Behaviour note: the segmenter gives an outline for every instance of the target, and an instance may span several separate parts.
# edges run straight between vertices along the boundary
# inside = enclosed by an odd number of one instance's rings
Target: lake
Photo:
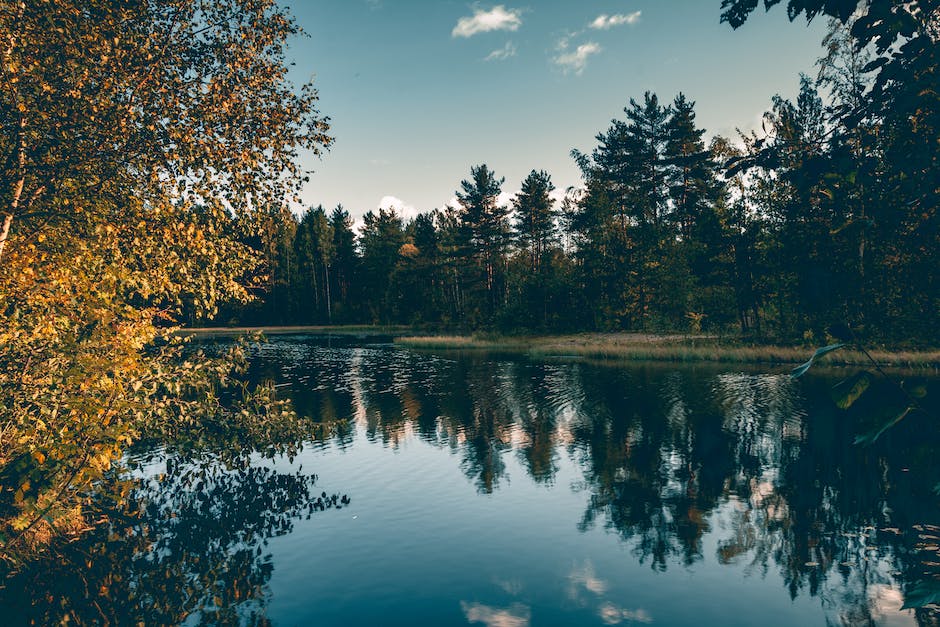
[[[785,368],[600,364],[563,357],[540,360],[480,353],[414,352],[380,340],[292,336],[277,338],[253,350],[252,376],[273,381],[301,414],[319,423],[318,436],[294,455],[253,455],[238,463],[210,451],[137,450],[129,459],[128,490],[139,506],[7,583],[0,596],[7,624],[60,622],[66,616],[79,623],[339,625],[479,625],[491,627],[558,625],[933,625],[940,619],[940,501],[934,488],[940,483],[940,428],[928,417],[914,413],[867,446],[854,439],[884,422],[889,386],[866,395],[848,411],[835,407],[830,389],[853,371],[815,370],[801,380],[790,380]],[[925,381],[935,399],[937,380]]]

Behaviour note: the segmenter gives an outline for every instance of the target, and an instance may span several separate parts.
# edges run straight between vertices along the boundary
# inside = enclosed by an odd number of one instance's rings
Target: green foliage
[[[940,63],[940,7],[935,0],[908,2],[816,2],[788,2],[789,17],[825,15],[833,18],[830,35],[825,39],[826,55],[820,62],[820,82],[832,91],[831,106],[824,108],[806,96],[806,80],[797,106],[775,106],[770,135],[753,141],[748,154],[734,162],[732,171],[752,166],[774,174],[781,185],[767,179],[769,198],[783,210],[782,251],[805,251],[802,266],[785,257],[779,262],[792,276],[777,288],[784,295],[778,302],[796,305],[780,326],[791,335],[816,325],[816,336],[828,320],[848,317],[881,338],[929,338],[937,323],[938,276],[934,255],[940,247],[940,236],[934,226],[937,218],[940,147],[935,140],[940,130],[940,86],[936,69]],[[758,2],[725,0],[723,18],[737,28],[745,21]],[[779,2],[764,2],[768,8]]]
[[[807,362],[793,369],[790,376],[793,378],[798,378],[805,374],[812,366],[814,364],[815,360],[827,354],[840,349],[846,346],[846,344],[835,344],[817,349]]]
[[[804,13],[808,22],[821,13],[837,17],[843,21],[847,21],[860,3],[856,0],[789,0],[787,6],[788,16],[792,20]],[[742,25],[759,4],[759,0],[722,0],[721,8],[724,10],[721,17],[722,22],[728,22],[732,27],[737,28]],[[783,0],[762,0],[766,11]]]
[[[861,444],[870,445],[876,442],[880,436],[884,434],[889,429],[897,424],[909,415],[915,408],[911,406],[907,406],[898,412],[894,411],[886,412],[884,414],[873,429],[856,437],[855,444]]]
[[[832,391],[833,400],[839,408],[845,410],[852,406],[871,385],[874,379],[873,375],[866,371],[861,371],[851,377],[836,385]]]
[[[273,239],[255,228],[264,222],[260,207],[280,207],[299,187],[304,175],[294,159],[302,148],[318,152],[330,143],[325,120],[316,113],[316,92],[308,85],[297,92],[286,78],[285,42],[299,31],[290,17],[271,0],[241,0],[199,3],[171,0],[142,3],[68,0],[52,2],[0,2],[0,32],[4,33],[4,54],[0,69],[5,87],[0,99],[0,211],[0,538],[0,557],[11,559],[63,529],[80,528],[88,488],[110,473],[130,444],[142,437],[170,437],[189,430],[236,424],[252,432],[291,416],[266,390],[250,391],[239,384],[240,350],[213,358],[188,350],[172,329],[179,321],[212,318],[226,301],[245,303],[264,278],[259,255],[245,243],[247,234],[260,237],[271,252]]]
[[[903,381],[898,383],[886,373],[865,349],[856,345],[883,377],[884,382],[892,389],[884,390],[868,395],[875,398],[875,404],[867,409],[868,421],[874,423],[872,427],[855,438],[855,444],[873,445],[884,433],[914,412],[927,413],[920,401],[927,395],[926,386],[920,385],[909,387]],[[843,411],[848,410],[875,384],[875,377],[867,371],[861,371],[838,384],[831,390],[832,401]],[[818,358],[850,345],[845,343],[832,345],[817,349],[807,362],[791,371],[791,378],[799,378],[807,372]],[[837,335],[851,340],[855,335],[850,328],[842,322],[831,327],[833,335]]]
[[[904,593],[904,603],[900,610],[906,610],[920,608],[940,603],[940,581],[933,579],[924,579],[907,588]]]
[[[719,320],[729,316],[711,307],[719,301],[709,298],[695,299],[713,286],[719,266],[714,263],[729,250],[725,228],[714,210],[723,192],[717,176],[718,164],[702,141],[703,131],[695,127],[694,104],[680,94],[672,105],[662,106],[655,94],[647,92],[642,103],[632,100],[625,110],[626,120],[614,120],[606,133],[598,136],[599,145],[590,156],[574,152],[588,186],[571,213],[571,226],[589,300],[599,300],[607,310],[603,318],[614,318],[603,325],[624,328],[683,328],[692,307],[710,306],[701,313]]]

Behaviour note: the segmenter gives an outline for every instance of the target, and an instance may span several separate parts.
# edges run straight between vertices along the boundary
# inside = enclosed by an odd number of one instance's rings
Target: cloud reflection
[[[592,593],[596,595],[602,595],[606,593],[609,588],[609,584],[604,580],[596,576],[592,562],[587,562],[582,568],[575,568],[569,576],[570,587],[569,588],[569,597],[575,600],[579,600],[581,589]]]
[[[642,609],[632,610],[621,608],[608,601],[600,607],[599,612],[602,621],[607,625],[616,625],[626,621],[647,624],[651,624],[653,620],[649,613]]]
[[[461,600],[461,606],[468,623],[482,623],[489,627],[526,627],[530,624],[531,616],[531,611],[529,607],[521,604],[514,604],[508,608],[503,609],[478,603],[469,603]]]

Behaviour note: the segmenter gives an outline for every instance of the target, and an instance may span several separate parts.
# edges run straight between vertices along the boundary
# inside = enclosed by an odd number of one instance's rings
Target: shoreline
[[[817,347],[764,344],[745,345],[736,340],[704,335],[633,333],[623,332],[517,336],[479,335],[431,335],[409,326],[348,325],[344,326],[309,325],[181,328],[175,332],[180,335],[207,338],[234,337],[259,333],[266,336],[301,335],[391,337],[396,345],[411,349],[426,350],[499,352],[537,358],[572,357],[609,361],[642,362],[732,363],[774,365],[798,365],[807,361]],[[940,349],[925,350],[873,348],[868,351],[880,367],[940,372]],[[847,347],[827,355],[819,362],[819,366],[874,366],[861,351]]]
[[[407,348],[427,350],[497,351],[538,357],[577,357],[610,361],[697,362],[782,365],[797,365],[807,362],[816,347],[734,344],[709,336],[661,335],[638,333],[587,333],[583,334],[497,338],[483,338],[471,336],[411,336],[395,337],[395,343]],[[880,348],[867,350],[880,367],[940,371],[940,350],[889,350]],[[820,366],[873,366],[864,353],[849,346],[828,355],[818,362]]]
[[[370,336],[397,336],[405,334],[414,333],[414,328],[405,326],[341,325],[332,326],[324,325],[271,325],[273,326],[241,327],[204,327],[192,328],[182,327],[175,331],[176,335],[206,337],[232,337],[259,333],[267,336],[284,335],[347,335]]]

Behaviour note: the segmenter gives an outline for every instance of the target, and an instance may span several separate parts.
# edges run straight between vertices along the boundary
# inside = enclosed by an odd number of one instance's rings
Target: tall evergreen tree
[[[463,250],[467,263],[464,269],[464,276],[470,292],[480,294],[477,307],[484,320],[490,320],[504,300],[504,290],[505,258],[510,239],[507,207],[499,204],[499,196],[504,178],[497,179],[493,172],[485,164],[471,168],[471,179],[462,181],[460,190],[456,193],[461,211],[459,215]]]
[[[403,221],[394,209],[381,209],[376,213],[370,210],[363,218],[364,223],[361,230],[360,243],[362,263],[361,282],[362,293],[368,321],[374,323],[390,323],[395,297],[390,291],[392,284],[392,277],[404,246],[407,242]]]
[[[685,269],[675,267],[674,237],[669,228],[669,175],[671,167],[667,152],[670,138],[669,120],[673,109],[661,106],[656,95],[647,91],[641,104],[632,99],[625,111],[626,121],[614,120],[606,133],[597,136],[599,144],[590,157],[577,152],[573,153],[588,186],[581,204],[581,215],[574,223],[581,232],[583,270],[586,284],[594,283],[601,293],[599,302],[606,304],[607,312],[602,316],[621,329],[644,327],[661,313],[673,322],[685,316],[685,286],[676,283],[684,281]]]
[[[247,306],[234,304],[223,306],[221,319],[230,322],[235,320],[249,324],[281,324],[290,321],[295,312],[298,269],[294,242],[298,226],[297,219],[286,205],[262,207],[255,214],[238,216],[235,223],[241,241],[257,253],[264,260],[260,272],[262,280],[257,291],[258,300]],[[190,319],[190,324],[196,323],[196,319]]]
[[[672,112],[670,106],[662,107],[655,93],[645,92],[642,105],[631,99],[629,107],[625,109],[627,120],[626,130],[630,144],[635,152],[632,156],[634,172],[628,184],[632,194],[634,217],[640,225],[650,225],[657,230],[661,228],[669,212],[668,201],[669,184],[668,177],[668,165],[665,159],[670,138],[669,122]]]
[[[553,253],[559,248],[557,219],[558,215],[551,193],[555,189],[548,172],[532,170],[522,183],[521,190],[513,199],[515,215],[513,230],[517,253],[512,259],[508,280],[510,292],[513,296],[507,311],[509,315],[503,322],[504,326],[545,328],[549,319],[549,306],[553,265]]]
[[[520,191],[513,200],[513,207],[515,211],[514,234],[517,246],[527,254],[531,271],[536,273],[540,271],[544,254],[557,242],[557,212],[554,207],[555,202],[550,195],[555,189],[548,172],[532,170],[523,182]]]
[[[334,304],[334,321],[339,322],[351,322],[356,313],[356,306],[358,299],[355,291],[358,275],[359,258],[356,249],[355,233],[352,228],[353,224],[348,212],[339,204],[332,212],[329,221],[332,232],[332,252],[333,250],[331,277],[332,285],[332,296]]]
[[[442,313],[442,321],[451,324],[463,324],[465,320],[465,310],[466,304],[464,275],[467,271],[467,249],[463,242],[465,238],[460,216],[461,208],[446,206],[435,213],[435,224],[438,236],[438,244],[441,256],[439,266],[443,294]]]
[[[705,130],[696,127],[695,120],[694,102],[688,100],[681,92],[675,99],[666,126],[667,141],[664,156],[668,165],[666,170],[668,193],[671,207],[670,218],[681,239],[688,240],[692,235],[693,227],[702,213],[713,208],[720,194],[717,178],[717,168],[711,154],[706,148],[703,138]]]
[[[441,238],[435,223],[436,213],[420,213],[404,227],[408,239],[400,250],[400,256],[393,278],[393,290],[396,300],[395,311],[398,321],[410,323],[438,323],[442,320],[443,306],[443,288]]]
[[[329,270],[333,255],[333,234],[330,222],[322,205],[303,214],[297,230],[296,246],[299,271],[299,290],[300,298],[298,314],[301,320],[310,323],[331,323],[332,308]]]
[[[685,272],[683,266],[687,267],[688,281],[684,286],[672,281],[673,288],[685,293],[676,306],[685,309],[694,329],[701,328],[703,319],[724,324],[735,318],[735,301],[730,279],[730,243],[726,225],[727,211],[718,177],[719,163],[711,151],[706,148],[703,138],[705,130],[696,127],[694,104],[681,93],[673,101],[671,114],[666,124],[668,139],[665,155],[670,205],[669,219],[674,240],[666,242],[668,248],[674,248],[675,254],[664,261],[673,275]]]

